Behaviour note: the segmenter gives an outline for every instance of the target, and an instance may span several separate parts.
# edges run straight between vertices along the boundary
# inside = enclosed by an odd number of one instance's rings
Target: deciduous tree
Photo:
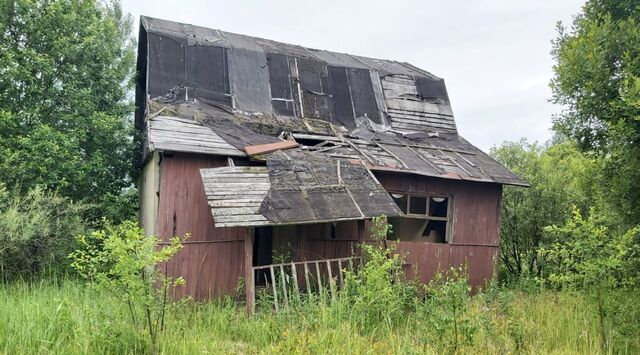
[[[129,97],[134,71],[134,54],[135,42],[131,34],[132,19],[123,13],[118,3],[92,0],[5,0],[0,3],[0,181],[10,186],[19,186],[24,192],[37,185],[44,185],[76,200],[85,199],[98,204],[121,194],[123,189],[131,185],[129,174],[132,165],[133,147],[131,117],[133,106]]]

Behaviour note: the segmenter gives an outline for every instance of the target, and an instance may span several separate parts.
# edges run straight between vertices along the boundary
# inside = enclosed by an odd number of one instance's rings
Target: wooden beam
[[[278,150],[288,149],[298,147],[299,145],[298,143],[292,140],[283,141],[265,144],[253,145],[245,146],[244,149],[247,155],[251,156],[260,154],[264,154]]]
[[[248,227],[250,228],[245,228],[245,268],[246,300],[246,305],[247,313],[251,316],[255,313],[255,285],[253,265],[253,255],[254,233],[254,228]]]
[[[274,303],[276,312],[280,311],[279,310],[279,307],[277,294],[276,279],[273,266],[271,265],[269,268],[271,278],[272,282],[272,288],[274,300]]]
[[[287,288],[286,273],[285,275],[284,265],[281,264],[279,270],[280,268],[280,271],[282,286],[284,302],[286,308],[289,309],[289,305]]]
[[[332,275],[331,264],[329,260],[326,261],[326,262],[328,273],[329,282],[331,297],[332,301],[335,302],[336,297],[334,283]]]

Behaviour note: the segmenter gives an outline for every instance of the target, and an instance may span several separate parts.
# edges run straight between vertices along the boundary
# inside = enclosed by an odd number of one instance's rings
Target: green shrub
[[[40,187],[33,188],[23,195],[17,190],[8,190],[0,183],[0,272],[4,281],[13,280],[17,278],[30,278],[38,276],[47,271],[53,273],[66,271],[69,265],[66,256],[77,246],[74,236],[86,232],[87,226],[81,215],[89,206],[79,203],[75,203],[66,198],[62,197],[55,192],[48,192]]]
[[[475,335],[478,331],[481,324],[477,313],[471,311],[471,288],[468,283],[465,271],[459,268],[451,268],[446,276],[438,272],[426,287],[426,299],[419,308],[424,323],[428,328],[425,333],[431,336],[430,342],[438,340],[443,343],[446,348],[453,348],[454,353],[462,346],[472,344]]]
[[[375,244],[364,244],[360,246],[363,263],[358,269],[345,271],[345,286],[341,296],[342,305],[348,308],[349,319],[362,329],[370,330],[380,325],[393,325],[404,319],[408,309],[414,304],[413,300],[417,293],[414,284],[404,278],[403,257],[387,246],[386,238],[391,231],[391,226],[384,215],[373,219],[371,233]]]
[[[592,296],[597,304],[601,339],[601,347],[604,352],[612,332],[612,327],[617,324],[611,320],[609,302],[611,290],[629,288],[637,282],[633,279],[637,271],[629,269],[636,261],[639,256],[631,255],[635,252],[634,242],[640,233],[640,226],[631,229],[623,233],[611,230],[604,219],[602,214],[598,214],[594,208],[590,210],[587,217],[583,217],[578,209],[574,208],[572,217],[568,218],[564,226],[552,226],[545,228],[545,232],[558,241],[540,252],[548,259],[552,271],[548,278],[553,285],[558,287],[583,289]]]
[[[413,304],[413,298],[416,294],[415,289],[411,283],[403,280],[402,259],[398,254],[392,254],[389,250],[376,245],[363,244],[361,248],[364,261],[363,265],[354,271],[348,270],[345,274],[345,288],[341,296],[343,302],[348,303],[349,313],[349,318],[363,329],[371,329],[379,325],[392,325],[403,319],[408,307]]]
[[[145,235],[144,230],[132,221],[126,221],[121,224],[114,226],[107,223],[105,229],[93,232],[89,235],[77,236],[81,248],[68,255],[73,261],[72,266],[84,277],[100,290],[114,294],[120,300],[127,305],[131,323],[135,329],[148,333],[152,351],[156,352],[159,334],[164,330],[165,313],[170,302],[170,292],[172,288],[185,283],[181,277],[175,278],[166,277],[160,270],[160,265],[170,260],[182,247],[181,238],[173,237],[168,245],[160,247],[158,238]]]

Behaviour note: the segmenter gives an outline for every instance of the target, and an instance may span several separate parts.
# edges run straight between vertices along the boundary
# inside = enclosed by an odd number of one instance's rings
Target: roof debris
[[[217,227],[298,224],[370,218],[383,214],[390,216],[399,216],[401,212],[389,195],[366,167],[356,160],[356,163],[341,159],[313,156],[306,152],[296,150],[287,152],[279,151],[267,155],[267,167],[232,167],[201,169],[206,194]]]

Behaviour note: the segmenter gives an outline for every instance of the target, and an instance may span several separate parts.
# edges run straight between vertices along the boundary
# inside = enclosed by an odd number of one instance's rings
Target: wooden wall
[[[353,221],[337,222],[336,231],[336,239],[331,239],[330,232],[330,224],[311,224],[298,226],[299,245],[299,249],[296,261],[309,260],[330,259],[351,256],[357,248],[357,245],[361,238],[359,226],[363,222]]]
[[[481,286],[493,276],[498,256],[499,244],[500,207],[502,192],[502,185],[494,184],[432,178],[413,175],[402,175],[395,173],[377,172],[376,176],[384,187],[388,190],[422,194],[453,195],[453,222],[451,243],[445,244],[403,241],[397,243],[398,251],[405,255],[409,273],[416,276],[423,282],[427,282],[437,270],[446,270],[450,267],[467,265],[470,281],[473,286]]]
[[[160,183],[156,234],[165,241],[173,235],[192,234],[181,252],[165,266],[168,276],[184,276],[186,284],[175,291],[175,297],[190,296],[199,299],[235,294],[239,277],[244,277],[244,242],[245,228],[216,228],[206,200],[199,169],[227,166],[227,158],[212,156],[174,153],[170,155],[165,154],[160,161]],[[397,249],[406,256],[408,274],[417,276],[422,282],[427,282],[438,269],[445,270],[452,266],[467,264],[471,283],[475,286],[481,285],[493,275],[498,251],[501,186],[495,184],[466,182],[383,172],[377,172],[377,177],[386,189],[411,193],[453,195],[453,212],[452,241],[449,245],[423,242],[397,242]],[[351,256],[358,243],[367,239],[370,222],[360,221],[339,222],[335,239],[331,239],[327,224],[300,225],[283,229],[286,240],[295,240],[293,255],[294,260],[313,260]]]
[[[205,299],[222,295],[233,295],[236,289],[238,278],[244,276],[244,228],[216,228],[207,202],[199,169],[227,166],[227,159],[222,157],[176,153],[169,155],[165,153],[160,164],[160,190],[156,234],[165,241],[174,235],[191,235],[180,252],[166,266],[166,271],[169,276],[183,276],[187,283],[176,290],[175,297],[191,296],[197,299]]]
[[[363,221],[343,221],[336,224],[335,240],[331,238],[331,223],[282,226],[273,227],[273,250],[279,252],[283,251],[292,256],[292,261],[305,261],[338,258],[351,256],[353,251],[357,249],[357,243],[363,239]]]

